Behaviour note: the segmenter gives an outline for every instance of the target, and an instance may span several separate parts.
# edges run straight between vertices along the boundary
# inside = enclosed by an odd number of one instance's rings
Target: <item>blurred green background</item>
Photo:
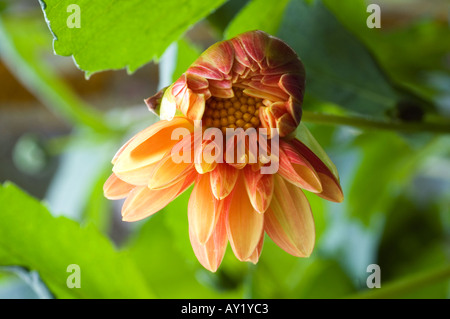
[[[41,4],[36,0],[0,1],[0,161],[0,283],[0,298],[414,298],[449,298],[450,291],[450,1],[277,0],[223,1],[148,1],[132,0],[125,2],[72,0],[68,1],[46,0]],[[155,216],[136,223],[121,222],[121,201],[108,201],[103,196],[102,185],[112,171],[110,161],[116,151],[128,138],[158,119],[147,110],[143,100],[180,76],[202,51],[215,42],[252,29],[260,29],[280,37],[294,48],[306,66],[307,82],[303,121],[338,167],[345,197],[342,204],[330,203],[308,193],[316,224],[316,246],[311,258],[303,259],[288,255],[266,237],[259,264],[239,263],[229,248],[217,273],[209,273],[196,260],[189,242],[187,216],[188,191]],[[369,29],[366,24],[369,3],[379,4],[381,9],[381,28]],[[68,288],[66,284],[69,264],[79,264],[81,269],[81,288]],[[81,28],[70,29],[65,26],[71,13],[65,9],[73,2],[81,7]],[[366,282],[370,263],[381,267],[381,288],[368,289]]]

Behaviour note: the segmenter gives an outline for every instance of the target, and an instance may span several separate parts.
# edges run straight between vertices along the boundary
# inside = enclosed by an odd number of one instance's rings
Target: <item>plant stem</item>
[[[401,297],[406,294],[427,286],[448,280],[450,277],[450,266],[448,263],[447,265],[431,269],[421,273],[412,275],[394,282],[383,285],[379,288],[375,288],[368,290],[366,290],[351,296],[348,298],[363,299],[374,299],[397,298]]]
[[[406,132],[427,132],[445,134],[450,134],[450,124],[418,122],[391,122],[369,119],[358,117],[335,115],[311,112],[309,111],[303,111],[302,121],[320,124],[339,125],[343,125],[355,127],[362,129],[373,129],[390,130]]]

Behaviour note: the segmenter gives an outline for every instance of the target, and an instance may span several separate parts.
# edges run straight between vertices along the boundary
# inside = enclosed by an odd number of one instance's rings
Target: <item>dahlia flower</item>
[[[137,221],[156,213],[194,184],[187,208],[190,240],[195,254],[202,266],[213,272],[217,270],[223,258],[228,242],[238,260],[257,262],[262,250],[265,232],[280,248],[295,256],[306,257],[312,253],[315,240],[315,229],[312,211],[303,190],[312,192],[327,200],[341,203],[343,195],[337,174],[293,134],[300,122],[305,84],[305,73],[303,65],[293,50],[281,40],[261,31],[252,31],[213,45],[198,58],[177,81],[145,101],[150,109],[161,116],[161,120],[135,135],[117,153],[113,159],[113,172],[104,185],[105,196],[110,199],[126,198],[122,208],[123,221]],[[228,132],[250,132],[263,131],[263,134],[248,134],[236,144],[238,136]],[[277,169],[268,173],[262,170],[274,164]],[[238,152],[237,145],[243,146],[243,152]],[[257,148],[250,147],[252,139]]]

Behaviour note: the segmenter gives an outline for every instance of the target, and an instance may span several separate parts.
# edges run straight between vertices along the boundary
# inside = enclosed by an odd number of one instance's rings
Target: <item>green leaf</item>
[[[225,38],[230,38],[244,32],[254,30],[261,30],[274,35],[278,30],[285,9],[290,0],[252,0],[241,10],[228,26],[225,32]]]
[[[169,45],[180,38],[187,29],[225,2],[225,0],[213,0],[209,1],[191,0],[181,1],[171,0],[162,1],[156,0],[139,0],[117,1],[112,2],[107,0],[72,0],[68,1],[52,0],[40,0],[48,23],[54,35],[53,49],[58,55],[68,56],[72,55],[79,68],[85,71],[88,76],[98,71],[127,68],[130,73],[148,62],[161,56]],[[67,22],[76,19],[76,10],[67,12],[69,5],[78,5],[80,16],[80,28],[69,28]]]
[[[288,6],[278,34],[281,38],[291,45],[305,64],[307,81],[306,92],[317,98],[335,103],[348,110],[362,114],[380,117],[384,117],[387,111],[394,108],[397,98],[396,94],[385,76],[381,71],[371,55],[358,39],[345,29],[320,1],[316,1],[310,6],[299,0],[294,0]]]
[[[38,272],[43,281],[57,298],[149,298],[153,296],[146,285],[139,271],[124,252],[117,252],[111,243],[92,226],[82,228],[75,222],[63,217],[54,218],[42,203],[29,196],[11,183],[6,183],[0,190],[0,266],[18,265]],[[80,288],[68,288],[66,282],[72,272],[67,272],[67,267],[72,264],[77,264],[80,268]]]

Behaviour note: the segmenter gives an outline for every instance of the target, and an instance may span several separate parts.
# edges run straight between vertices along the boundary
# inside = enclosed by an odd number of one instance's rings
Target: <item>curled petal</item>
[[[181,117],[177,117],[170,121],[160,121],[150,126],[133,137],[120,152],[114,160],[113,172],[121,179],[131,184],[138,185],[146,185],[153,169],[152,165],[160,161],[163,157],[178,141],[179,137],[172,139],[172,134],[175,129],[184,129],[186,133],[192,132],[194,129],[193,123],[185,118]]]
[[[268,102],[267,106],[274,104],[265,114],[260,113],[262,125],[268,128],[277,128],[282,136],[286,136],[293,132],[300,122],[305,82],[305,71],[302,63],[294,52],[286,43],[262,31],[257,30],[241,34],[232,39],[217,43],[208,48],[188,69],[174,84],[172,89],[168,88],[174,98],[167,97],[172,115],[174,106],[190,119],[201,119],[210,97],[228,99],[234,98],[233,88],[242,88],[244,93],[252,97],[264,99]],[[161,111],[164,107],[165,93],[163,99]]]
[[[250,258],[259,243],[263,229],[264,214],[260,214],[253,208],[246,191],[242,174],[241,173],[233,191],[227,221],[227,232],[229,241],[234,253],[239,260],[244,261]]]
[[[199,94],[195,92],[191,89],[186,86],[186,88],[182,90],[180,94],[174,95],[174,99],[176,103],[176,107],[191,120],[200,120],[204,112],[206,99],[204,94]]]
[[[254,209],[260,213],[264,213],[269,206],[272,197],[274,185],[273,180],[273,174],[263,174],[259,171],[254,171],[251,166],[247,165],[244,169],[245,183],[248,195]]]
[[[216,69],[225,75],[229,74],[232,68],[234,60],[234,51],[232,47],[228,41],[223,41],[215,44],[210,47],[194,62],[193,66],[202,66],[208,69]]]
[[[159,91],[153,96],[144,100],[149,110],[153,113],[159,116],[160,114],[160,109],[162,98],[167,88],[168,87],[164,88]]]
[[[198,240],[197,236],[192,232],[191,227],[189,230],[189,234],[191,243],[194,253],[201,264],[207,269],[212,272],[216,271],[221,263],[226,250],[227,245],[228,241],[227,239],[226,222],[226,214],[220,214],[217,222],[211,234],[205,244],[201,244]]]
[[[282,74],[290,72],[294,74],[298,74],[302,76],[301,82],[304,82],[305,70],[303,64],[298,57],[294,50],[281,40],[274,37],[270,37],[270,40],[266,48],[266,53],[267,69],[262,71],[271,71],[271,73],[278,72],[278,74]],[[286,71],[286,66],[288,66],[288,71]]]
[[[104,192],[104,196],[109,199],[113,200],[125,198],[135,186],[136,185],[132,185],[125,182],[120,179],[113,173],[110,176],[105,183],[103,187]]]
[[[225,78],[224,75],[220,71],[216,69],[211,66],[206,67],[202,65],[192,65],[188,70],[190,74],[194,74],[200,76],[201,76],[207,79],[222,80]]]
[[[280,141],[280,156],[279,169],[278,173],[284,178],[296,186],[307,190],[316,193],[322,192],[322,187],[320,179],[313,167],[302,155],[297,152],[287,143],[281,140]]]
[[[265,217],[264,224],[265,231],[274,242],[285,251],[292,255],[300,257],[308,257],[313,251],[315,240],[315,227],[313,218],[309,203],[306,197],[300,189],[293,185],[284,181],[280,176],[275,175],[275,189],[271,204],[269,208],[263,216]]]
[[[297,139],[293,139],[290,143],[296,149],[298,153],[302,154],[307,161],[312,165],[317,173],[321,183],[322,187],[322,192],[318,193],[317,195],[325,199],[335,202],[342,202],[344,198],[343,192],[338,179],[322,161],[305,145]]]
[[[298,74],[283,74],[280,79],[279,81],[279,85],[281,89],[282,89],[288,94],[293,97],[296,101],[300,103],[303,101],[303,97],[305,89],[305,79],[304,75]]]
[[[238,69],[252,68],[253,63],[252,59],[250,59],[245,50],[241,41],[237,38],[237,37],[230,40],[233,46],[235,54],[236,62],[237,62],[242,66],[238,66]]]
[[[210,85],[210,81],[207,80],[203,77],[195,74],[185,73],[185,81],[187,86],[191,89],[196,92],[206,88]],[[175,87],[174,90],[175,92]]]
[[[265,58],[266,52],[267,43],[269,42],[269,38],[266,32],[259,31],[247,32],[242,34],[237,37],[242,44],[242,46],[246,52],[248,56],[252,58],[255,62],[260,63]]]
[[[252,81],[248,82],[248,85],[251,89],[256,90],[261,92],[266,96],[271,98],[271,100],[276,101],[284,101],[288,99],[289,95],[283,90],[278,87],[269,86],[265,85],[260,81],[252,79]],[[249,92],[248,90],[244,90],[244,92]]]

